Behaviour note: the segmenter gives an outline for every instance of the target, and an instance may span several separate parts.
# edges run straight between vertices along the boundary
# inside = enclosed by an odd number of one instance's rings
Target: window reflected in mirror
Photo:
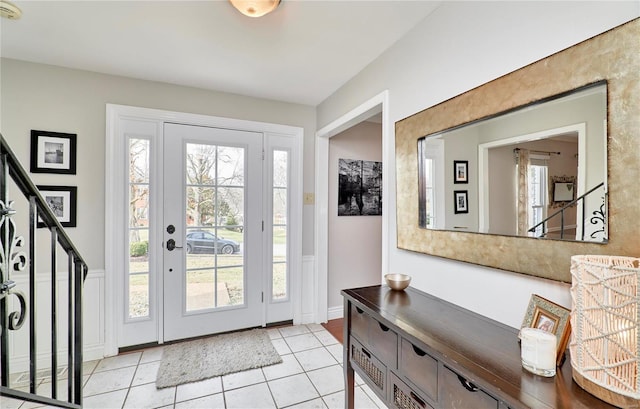
[[[607,243],[607,125],[607,86],[604,80],[506,112],[418,139],[419,224],[422,228],[513,236]],[[465,211],[461,212],[453,191],[466,196]],[[465,163],[464,177],[460,176],[459,163]]]

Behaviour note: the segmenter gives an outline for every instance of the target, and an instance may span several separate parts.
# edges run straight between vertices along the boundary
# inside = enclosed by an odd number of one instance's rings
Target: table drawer
[[[361,342],[366,343],[368,342],[368,331],[369,323],[371,319],[368,314],[361,309],[351,304],[350,310],[351,324],[351,334],[357,337]]]
[[[383,399],[386,395],[386,381],[387,369],[383,363],[381,362],[356,340],[352,336],[350,339],[350,347],[349,356],[352,366],[359,369],[370,382],[368,382],[369,386],[379,394]]]
[[[440,401],[443,409],[466,409],[470,408],[479,409],[499,409],[499,401],[486,393],[475,385],[445,366],[440,372],[440,389],[439,393]]]
[[[397,368],[398,342],[398,337],[396,333],[388,327],[374,319],[371,319],[369,329],[369,344],[372,350],[380,360],[381,360],[390,368]]]
[[[403,382],[391,371],[389,374],[389,396],[388,401],[392,403],[394,408],[407,409],[433,409],[431,405],[417,392],[416,392]]]
[[[416,346],[405,338],[401,339],[400,362],[399,367],[400,373],[429,397],[435,401],[437,400],[438,374],[438,361],[432,357],[422,349]]]

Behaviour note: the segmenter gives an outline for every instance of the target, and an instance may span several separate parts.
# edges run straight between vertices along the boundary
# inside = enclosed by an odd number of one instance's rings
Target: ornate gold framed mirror
[[[638,202],[640,195],[640,78],[640,20],[636,19],[620,26],[411,116],[396,123],[397,209],[398,248],[570,283],[570,256],[577,254],[608,254],[637,256],[640,249],[640,206]],[[607,230],[606,239],[599,242],[573,241],[500,234],[480,234],[454,230],[455,224],[445,230],[421,229],[420,206],[424,186],[420,186],[419,175],[423,170],[419,160],[419,139],[459,127],[465,124],[507,112],[580,89],[595,83],[606,83],[606,170],[604,195],[608,197],[608,205],[603,208]],[[467,206],[478,206],[478,197],[470,193]],[[467,159],[462,156],[444,159],[448,161]],[[477,172],[477,167],[470,166],[469,173]],[[462,185],[455,185],[455,190],[460,191]],[[452,192],[445,191],[445,196],[453,196]],[[558,187],[569,188],[567,184]],[[444,168],[449,169],[447,161]]]

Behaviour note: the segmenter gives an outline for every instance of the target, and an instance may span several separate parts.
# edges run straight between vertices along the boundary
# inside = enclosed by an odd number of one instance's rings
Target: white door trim
[[[314,294],[316,298],[313,303],[315,307],[314,318],[315,323],[327,322],[328,317],[328,184],[329,148],[329,139],[341,132],[359,123],[377,113],[382,112],[382,156],[383,160],[382,191],[383,212],[382,225],[382,268],[381,275],[389,269],[389,214],[385,214],[389,209],[391,180],[390,176],[391,172],[385,167],[394,163],[394,146],[389,125],[389,91],[385,90],[353,109],[316,132],[315,149],[315,188],[316,194],[315,215],[315,269],[314,282],[316,290]]]
[[[228,118],[114,104],[106,104],[105,171],[105,220],[117,220],[119,202],[118,185],[121,179],[116,176],[123,172],[118,165],[122,159],[122,154],[117,145],[118,123],[121,118],[132,118],[157,122],[160,126],[166,122],[277,134],[293,137],[302,146],[304,131],[302,127]],[[105,226],[105,306],[117,306],[117,291],[119,282],[117,261],[122,259],[122,254],[118,254],[121,226],[107,222]],[[301,294],[302,246],[293,246],[291,259],[293,316],[294,323],[299,323],[302,317]],[[105,356],[118,355],[118,328],[121,315],[117,308],[105,308]],[[302,193],[292,204],[291,223],[299,227],[292,229],[291,243],[302,243]],[[302,173],[302,149],[297,149],[299,169],[296,173]],[[299,186],[301,193],[303,186]]]

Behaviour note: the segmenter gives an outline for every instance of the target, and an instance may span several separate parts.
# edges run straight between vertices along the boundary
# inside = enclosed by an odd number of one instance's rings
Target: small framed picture
[[[56,217],[63,227],[76,227],[77,188],[74,186],[47,186],[39,185],[38,188],[42,196]],[[45,227],[44,223],[39,220],[38,227]]]
[[[574,183],[568,182],[556,182],[553,187],[554,191],[553,196],[553,202],[567,202],[573,200],[574,196],[575,196]]]
[[[550,176],[549,191],[550,207],[554,208],[557,207],[563,207],[575,199],[576,195],[575,187],[576,185],[576,176]]]
[[[30,172],[36,173],[76,174],[76,142],[77,134],[72,134],[35,130],[31,130]]]
[[[454,162],[454,183],[459,184],[464,183],[468,183],[469,179],[468,178],[468,161],[456,160]]]
[[[459,191],[454,191],[454,214],[464,213],[468,213],[468,191],[464,190]]]
[[[522,324],[521,328],[527,327],[540,329],[546,331],[555,335],[557,339],[557,347],[556,362],[559,367],[562,364],[569,339],[570,333],[570,310],[569,310],[538,295],[532,294],[529,305]]]

